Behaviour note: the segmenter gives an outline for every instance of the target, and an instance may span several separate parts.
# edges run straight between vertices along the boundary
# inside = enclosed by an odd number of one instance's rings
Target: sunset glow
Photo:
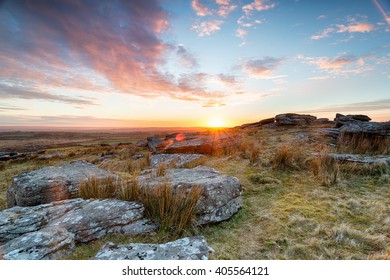
[[[208,126],[209,127],[215,128],[219,128],[226,127],[226,123],[223,120],[219,119],[213,119],[209,121]]]
[[[362,1],[338,0],[322,1],[294,0],[279,1],[271,0],[208,0],[166,1],[155,0],[133,1],[114,1],[58,0],[22,1],[3,0],[0,4],[0,126],[111,127],[233,126],[268,118],[280,113],[307,113],[332,119],[337,112],[348,114],[367,114],[374,120],[390,120],[390,43],[390,2],[382,0]],[[219,115],[220,123],[211,120]]]

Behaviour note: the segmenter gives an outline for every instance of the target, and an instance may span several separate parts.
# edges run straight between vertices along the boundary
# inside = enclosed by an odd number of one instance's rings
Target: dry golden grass
[[[85,180],[80,183],[80,187],[78,191],[78,196],[84,199],[91,199],[89,198],[97,199],[116,198],[120,190],[121,185],[121,181],[117,178],[112,176],[113,177],[109,177],[102,179],[95,177],[91,177]]]
[[[327,148],[323,148],[317,157],[315,157],[310,160],[311,168],[313,175],[319,178],[321,184],[325,186],[329,186],[337,184],[339,177],[340,168],[338,162],[334,158],[329,156],[329,151]]]
[[[165,175],[167,170],[167,166],[165,164],[161,163],[157,166],[156,171],[156,176],[159,177],[160,177]]]
[[[305,166],[305,162],[306,158],[305,154],[303,150],[300,146],[293,146],[292,144],[288,144],[280,147],[276,149],[272,158],[272,164],[274,169],[281,170],[298,170]]]
[[[339,138],[338,143],[339,151],[343,153],[371,154],[377,155],[382,154],[380,155],[390,154],[390,139],[380,136],[374,136],[370,134],[366,133],[361,133],[352,135],[346,134],[341,134]]]
[[[164,231],[174,231],[180,234],[183,230],[193,227],[195,220],[195,209],[199,199],[201,197],[203,188],[199,187],[193,187],[189,190],[184,188],[177,188],[176,190],[169,185],[169,183],[165,183],[155,187],[148,187],[141,188],[141,201],[144,205],[147,216],[154,220],[157,220],[160,224],[160,229]]]

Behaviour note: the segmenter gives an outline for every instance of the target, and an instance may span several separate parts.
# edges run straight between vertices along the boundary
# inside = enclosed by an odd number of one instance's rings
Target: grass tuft
[[[289,145],[285,145],[276,149],[272,159],[273,168],[279,170],[299,170],[304,164],[305,160],[305,156],[302,149],[299,147],[295,147],[290,144]]]
[[[321,185],[325,186],[329,186],[337,184],[339,177],[339,172],[340,168],[337,160],[329,156],[329,152],[327,148],[324,148],[317,157],[311,159],[311,169],[314,176],[319,178]]]
[[[91,199],[89,198],[97,199],[116,198],[121,187],[121,181],[117,178],[113,176],[108,177],[103,179],[99,179],[94,176],[85,180],[80,183],[80,187],[78,193],[79,197],[86,199]]]

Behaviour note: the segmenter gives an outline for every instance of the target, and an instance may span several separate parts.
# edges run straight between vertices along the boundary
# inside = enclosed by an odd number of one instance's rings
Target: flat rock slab
[[[24,235],[14,239],[0,247],[0,254],[2,254],[1,258],[9,260],[39,260],[58,259],[66,256],[72,253],[75,248],[74,234],[69,232],[63,228],[48,227],[38,231],[25,234]]]
[[[312,124],[317,118],[317,117],[310,115],[298,114],[292,113],[289,113],[285,114],[280,114],[275,116],[275,122],[279,125],[305,125]]]
[[[115,175],[99,168],[92,164],[85,161],[75,161],[59,166],[44,167],[44,168],[29,172],[25,172],[14,177],[11,185],[7,192],[7,207],[20,206],[33,206],[67,199],[76,198],[81,181],[94,177],[100,180],[110,177],[120,178]]]
[[[351,162],[361,164],[371,165],[372,164],[386,164],[390,165],[390,156],[384,156],[372,157],[356,154],[338,154],[330,153],[329,156],[340,162]]]
[[[163,153],[168,154],[181,153],[204,154],[211,154],[222,149],[235,145],[237,141],[236,135],[225,131],[218,132],[190,133],[179,133],[168,135],[165,139],[161,139],[156,137],[152,137],[148,138],[148,146],[150,151],[154,153]]]
[[[155,154],[157,155],[152,155],[150,158],[150,167],[155,168],[162,164],[166,166],[170,166],[177,167],[177,168],[182,167],[187,164],[189,164],[200,159],[205,158],[205,156],[200,154]]]
[[[88,242],[102,237],[110,233],[134,235],[152,232],[157,229],[157,225],[144,218],[144,208],[141,203],[107,199],[103,200],[93,200],[73,199],[35,206],[29,207],[15,207],[4,210],[0,212],[0,252],[8,252],[6,258],[15,259],[19,258],[24,259],[50,259],[58,258],[57,251],[62,251],[61,256],[68,253],[73,248],[72,243]],[[53,229],[60,230],[64,230],[58,233],[58,239],[52,235]],[[40,240],[35,243],[28,240]],[[55,250],[56,246],[63,249]],[[71,236],[71,242],[68,240]]]
[[[179,239],[175,241],[162,244],[151,244],[133,243],[125,245],[117,245],[113,243],[106,243],[99,251],[95,257],[96,260],[207,260],[210,250],[204,237],[200,236],[195,237],[190,237]]]
[[[227,175],[223,175],[211,168],[203,166],[198,166],[191,169],[168,169],[164,176],[157,177],[155,170],[148,174],[137,177],[137,180],[140,186],[153,188],[168,182],[171,187],[175,189],[182,188],[189,190],[194,187],[201,187],[203,191],[202,195],[196,207],[197,220],[197,224],[201,225],[218,222],[228,219],[237,212],[243,206],[242,195],[242,189],[239,180],[235,177]]]

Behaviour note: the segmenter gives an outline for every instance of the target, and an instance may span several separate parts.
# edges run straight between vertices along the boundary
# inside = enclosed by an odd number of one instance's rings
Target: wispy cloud
[[[373,70],[373,66],[367,63],[368,57],[359,57],[344,55],[337,56],[332,58],[330,57],[309,57],[301,55],[298,58],[309,64],[315,65],[318,69],[328,74],[329,75],[324,76],[314,77],[308,79],[315,80],[320,80],[338,76],[342,74],[359,74],[371,71]]]
[[[94,100],[88,99],[69,97],[68,96],[52,94],[50,93],[37,90],[35,91],[31,89],[26,89],[17,87],[13,87],[5,85],[0,85],[0,99],[6,100],[13,99],[19,99],[30,100],[34,99],[46,101],[61,102],[77,106],[97,105]]]
[[[193,9],[196,13],[199,16],[203,17],[211,14],[207,6],[203,5],[200,0],[192,0],[191,5]]]
[[[226,17],[237,8],[237,5],[232,5],[230,4],[230,0],[216,0],[216,2],[219,6],[219,8],[217,12],[218,15],[222,17]]]
[[[196,24],[192,26],[192,29],[196,31],[197,32],[199,36],[203,37],[204,36],[209,36],[215,32],[221,29],[220,25],[221,26],[224,22],[223,20],[218,20],[214,19],[212,20],[206,21],[199,23],[201,24]]]
[[[347,24],[334,24],[324,30],[318,34],[310,37],[313,40],[318,40],[330,37],[331,33],[367,33],[372,31],[376,28],[373,24],[365,22],[360,22],[356,20],[358,19],[353,18],[349,18]]]
[[[271,9],[275,7],[277,5],[267,0],[256,0],[251,3],[242,7],[242,9],[246,15],[248,15],[253,11],[262,11]]]
[[[323,107],[311,109],[310,112],[320,112],[318,113],[325,112],[359,112],[370,111],[385,110],[389,110],[390,108],[390,99],[378,99],[380,100],[375,100],[371,101],[354,103],[345,104],[341,104]]]
[[[281,63],[284,59],[282,58],[264,57],[266,58],[254,60],[247,60],[241,65],[242,69],[242,71],[250,77],[256,79],[274,79],[282,77],[280,76],[273,76],[271,75]]]
[[[21,110],[26,110],[26,108],[18,107],[19,106],[10,105],[5,103],[1,104],[0,102],[0,112],[8,111]]]
[[[178,55],[180,63],[186,67],[191,68],[195,68],[199,66],[199,65],[193,54],[192,54],[182,45],[180,44],[177,46],[176,53]]]
[[[236,30],[236,36],[240,38],[244,38],[246,36],[247,32],[247,31],[241,28],[240,28]]]

